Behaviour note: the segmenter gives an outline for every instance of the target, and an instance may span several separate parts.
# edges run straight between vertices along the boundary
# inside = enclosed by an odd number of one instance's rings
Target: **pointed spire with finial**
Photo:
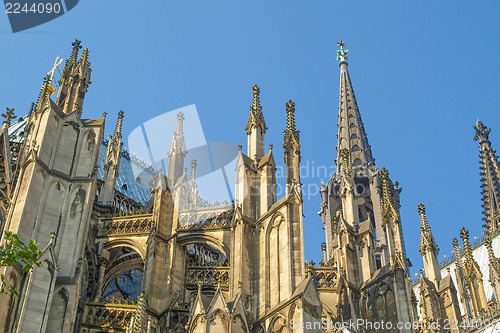
[[[177,115],[177,120],[176,131],[177,135],[182,136],[183,136],[183,122],[185,118],[185,117],[184,113],[180,112]]]
[[[429,250],[437,256],[439,249],[435,241],[430,227],[427,221],[425,210],[425,207],[421,202],[418,206],[418,211],[420,216],[421,228],[420,226],[421,232],[421,238],[419,251],[423,255]]]
[[[490,272],[491,272],[492,269],[496,271],[497,276],[500,277],[500,263],[499,258],[497,258],[494,254],[493,248],[492,245],[492,238],[490,234],[486,232],[485,237],[485,243],[488,253]],[[490,281],[491,279],[492,274],[490,273]],[[500,281],[495,281],[499,283],[500,283]]]
[[[6,110],[7,110],[5,114],[2,114],[2,115],[5,119],[3,122],[7,127],[11,125],[11,120],[16,118],[16,116],[14,114],[14,108],[8,108],[7,106]]]
[[[429,280],[433,282],[437,289],[439,288],[439,282],[441,279],[441,269],[440,264],[438,258],[439,249],[436,243],[432,234],[431,229],[427,221],[425,211],[425,207],[422,203],[418,205],[418,211],[420,215],[421,229],[421,235],[420,246],[419,250],[423,258],[425,271],[427,276]]]
[[[82,53],[81,57],[79,61],[79,64],[82,66],[88,66],[89,64],[89,60],[88,62],[89,56],[89,52],[88,48],[85,48]]]
[[[90,63],[88,60],[88,49],[85,48],[82,53],[81,58],[77,60],[79,51],[82,47],[80,41],[77,40],[72,43],[73,49],[70,57],[66,62],[59,81],[59,87],[56,99],[56,103],[64,113],[68,114],[76,111],[80,117],[81,116],[85,95],[90,84],[91,72]]]
[[[194,183],[195,181],[196,174],[197,160],[195,159],[193,159],[191,163],[191,168],[190,183]]]
[[[391,215],[396,223],[400,221],[400,214],[395,200],[393,194],[391,190],[392,184],[389,177],[389,171],[384,167],[380,172],[380,177],[382,184],[382,196],[381,200],[382,206],[382,214],[386,222]]]
[[[349,51],[350,50],[344,49],[345,43],[345,41],[340,41],[336,44],[339,48],[337,51],[337,56],[336,60],[340,61],[339,63],[339,67],[342,63],[345,63],[347,65],[348,56],[347,55]]]
[[[71,63],[72,64],[76,64],[77,59],[79,51],[82,47],[81,45],[81,41],[75,39],[75,41],[71,44],[73,47],[71,55],[67,62]]]
[[[464,248],[465,262],[464,268],[466,279],[467,284],[468,282],[468,289],[472,297],[474,310],[477,315],[488,308],[483,284],[480,282],[476,284],[472,281],[482,281],[483,276],[478,264],[474,259],[472,249],[469,240],[469,231],[463,227],[460,231],[460,236],[464,244]]]
[[[267,128],[262,111],[262,107],[260,103],[260,88],[257,84],[252,87],[252,104],[250,108],[250,112],[248,121],[245,130],[247,134],[247,145],[248,149],[247,153],[250,158],[253,158],[256,154],[259,161],[265,154],[264,148],[265,142],[265,135]]]
[[[486,232],[493,233],[500,228],[500,164],[496,155],[496,151],[492,149],[491,143],[489,139],[490,129],[483,124],[479,119],[474,127],[476,133],[474,137],[474,141],[479,141],[480,155],[481,184],[482,192],[483,210]]]
[[[284,144],[283,142],[284,153],[283,157],[286,165],[286,189],[287,193],[291,193],[295,185],[300,185],[300,159],[301,161],[300,148],[299,131],[296,129],[294,113],[295,113],[295,103],[290,100],[286,103],[287,123],[286,128],[283,133],[284,135]]]
[[[354,168],[361,165],[370,167],[374,166],[375,160],[372,155],[371,148],[368,142],[367,136],[358,106],[347,67],[347,52],[344,48],[345,42],[339,42],[338,60],[340,60],[340,85],[339,104],[338,127],[338,139],[337,152],[344,148],[349,149],[351,157],[351,163]]]
[[[121,109],[118,114],[118,119],[116,124],[114,133],[113,137],[116,138],[120,138],[122,137],[121,133],[122,129],[122,125],[124,116],[124,113]]]
[[[48,74],[44,77],[44,81],[41,88],[41,91],[38,97],[36,104],[36,110],[40,110],[41,107],[50,95],[50,84],[51,86],[50,79],[50,74]]]
[[[297,143],[299,143],[299,133],[301,132],[296,129],[294,112],[295,114],[295,104],[296,103],[291,100],[290,100],[286,103],[287,123],[286,129],[284,132],[285,142],[287,138],[292,137],[296,140]]]
[[[252,87],[252,104],[250,108],[250,113],[246,128],[245,129],[248,135],[250,134],[253,128],[259,128],[265,134],[266,130],[268,129],[265,122],[262,110],[262,107],[260,103],[260,88],[257,84]]]
[[[454,248],[453,253],[455,257],[456,266],[463,269],[463,263],[460,249],[458,243],[458,239],[455,237],[452,238],[452,242],[453,248]]]
[[[167,176],[170,182],[173,192],[177,181],[182,175],[184,171],[184,159],[187,153],[185,142],[183,129],[185,116],[183,112],[179,112],[177,115],[177,120],[176,129],[173,135],[173,137],[168,154],[169,158],[169,162]]]
[[[461,237],[464,244],[464,252],[466,260],[466,263],[469,263],[473,261],[472,249],[470,245],[469,238],[469,231],[464,228],[466,227],[462,227],[462,229],[460,229],[460,237]]]

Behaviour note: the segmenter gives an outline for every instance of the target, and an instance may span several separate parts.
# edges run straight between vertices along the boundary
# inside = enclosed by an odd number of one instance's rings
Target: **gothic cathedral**
[[[467,332],[461,327],[444,328],[446,323],[469,323],[479,319],[493,321],[499,315],[500,299],[493,296],[500,292],[500,262],[493,252],[500,249],[499,227],[500,215],[500,165],[488,139],[489,130],[480,121],[476,125],[476,138],[480,143],[485,219],[488,233],[483,241],[470,244],[467,229],[459,231],[465,246],[460,249],[456,238],[453,259],[441,264],[437,259],[438,251],[422,204],[418,208],[421,218],[421,251],[425,269],[418,280],[411,280],[399,210],[401,186],[391,180],[388,170],[375,164],[356,100],[348,70],[347,51],[339,42],[340,91],[336,171],[326,185],[322,183],[320,214],[327,239],[321,244],[322,261],[317,265],[304,259],[302,183],[300,177],[301,148],[299,131],[295,122],[295,103],[290,100],[285,104],[286,118],[283,139],[286,190],[283,197],[277,198],[276,164],[272,144],[266,150],[265,139],[267,128],[259,98],[260,88],[253,86],[253,100],[245,130],[248,137],[246,154],[241,147],[237,156],[234,202],[210,203],[200,197],[196,182],[197,160],[188,161],[184,137],[183,114],[177,114],[177,126],[168,152],[169,162],[165,172],[153,168],[123,149],[122,128],[124,113],[120,112],[112,137],[104,138],[106,115],[97,119],[82,119],[84,99],[92,79],[88,51],[75,40],[70,58],[65,62],[57,89],[53,86],[53,72],[45,77],[38,99],[27,115],[16,120],[12,109],[8,109],[0,134],[0,229],[4,245],[6,232],[16,233],[24,242],[35,238],[43,252],[40,266],[26,272],[20,264],[0,268],[0,275],[20,292],[0,294],[0,331],[25,333],[84,332],[256,332]],[[485,267],[477,263],[478,258],[487,258]],[[189,174],[184,164],[192,166]]]

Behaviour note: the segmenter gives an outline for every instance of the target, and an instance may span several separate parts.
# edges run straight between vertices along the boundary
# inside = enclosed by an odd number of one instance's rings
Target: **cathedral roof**
[[[127,151],[123,151],[119,169],[119,174],[117,178],[115,189],[137,202],[144,204],[150,199],[150,192],[149,185],[151,181],[155,176],[154,170],[132,156],[129,155]],[[99,166],[98,175],[98,179],[103,179],[104,173],[103,165],[105,164],[107,145],[107,141],[103,141],[100,151],[98,164]]]
[[[148,166],[129,154],[125,149],[121,157],[120,167],[115,189],[137,202],[146,203],[150,197],[149,184],[155,174],[155,170]],[[9,129],[9,133],[10,141],[18,143],[22,142],[24,136],[26,123],[28,116],[18,118],[16,122],[12,123]],[[98,179],[103,179],[104,172],[103,167],[105,161],[108,142],[103,140],[99,155],[99,162]],[[83,125],[92,126],[100,125],[102,119],[82,119]]]

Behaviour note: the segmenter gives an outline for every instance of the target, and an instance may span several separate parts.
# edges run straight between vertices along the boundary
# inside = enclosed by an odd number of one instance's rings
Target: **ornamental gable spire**
[[[260,88],[257,84],[252,87],[252,104],[250,108],[250,112],[248,121],[245,129],[248,135],[253,130],[251,129],[260,127],[260,130],[264,133],[266,132],[267,128],[262,111],[262,107],[260,103]]]
[[[474,139],[474,141],[479,141],[480,155],[479,153],[480,161],[482,197],[484,212],[483,210],[486,232],[493,233],[500,227],[500,165],[496,155],[496,151],[492,149],[490,140],[489,139],[489,134],[491,130],[478,120],[474,128],[476,132]]]
[[[419,251],[423,254],[428,250],[430,250],[437,256],[439,249],[435,241],[430,227],[427,221],[425,210],[425,207],[422,203],[418,205],[418,211],[420,216],[421,228],[420,226],[421,232],[421,238]]]

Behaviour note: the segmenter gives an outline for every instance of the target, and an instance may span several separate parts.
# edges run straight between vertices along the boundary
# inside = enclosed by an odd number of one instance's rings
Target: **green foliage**
[[[5,245],[0,246],[0,267],[7,266],[13,266],[16,262],[20,262],[23,266],[23,269],[27,272],[31,270],[35,265],[40,266],[38,259],[42,255],[42,251],[37,246],[38,244],[32,239],[29,240],[27,245],[20,241],[19,237],[15,234],[11,232],[5,232]],[[0,275],[0,294],[7,293],[13,293],[17,295],[19,292],[15,288],[15,286],[11,286],[6,283],[4,275]]]

